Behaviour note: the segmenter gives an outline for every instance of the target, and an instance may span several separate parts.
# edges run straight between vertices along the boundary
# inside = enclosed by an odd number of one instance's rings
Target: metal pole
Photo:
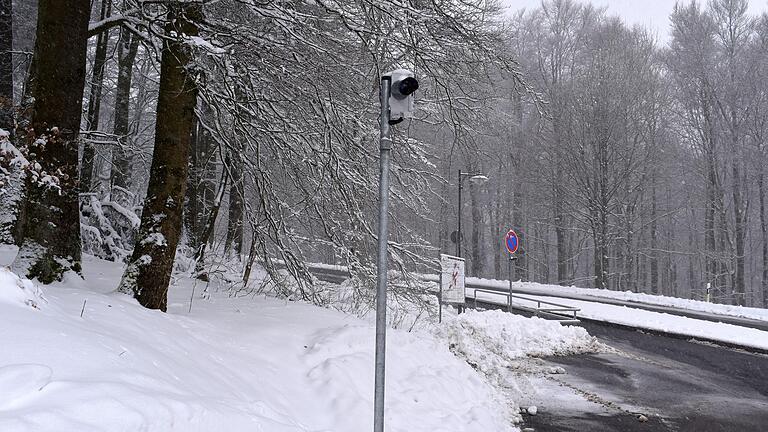
[[[439,281],[439,291],[438,300],[439,308],[438,323],[442,323],[442,291],[443,281],[442,268],[441,271]]]
[[[508,262],[509,282],[509,286],[508,307],[508,312],[512,312],[512,282],[513,278],[512,269],[513,256],[511,254]]]
[[[380,156],[379,215],[377,281],[376,326],[375,363],[374,427],[374,432],[384,432],[385,354],[386,336],[387,258],[388,222],[389,174],[390,155],[392,143],[390,136],[390,117],[389,100],[391,89],[391,77],[383,75],[380,86],[380,101],[381,105],[380,124]]]
[[[456,256],[461,258],[461,234],[462,198],[462,173],[460,169],[458,171],[458,201],[457,220],[458,228],[457,226]]]

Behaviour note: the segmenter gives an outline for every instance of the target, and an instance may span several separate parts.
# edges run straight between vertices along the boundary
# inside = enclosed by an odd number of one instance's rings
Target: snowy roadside
[[[703,320],[627,307],[555,297],[536,296],[537,299],[580,308],[577,316],[612,323],[626,325],[638,328],[710,340],[762,350],[768,350],[768,332],[756,329],[724,323]],[[495,303],[506,305],[506,297],[487,293],[478,293],[478,299]],[[536,305],[517,299],[512,303],[527,307],[531,307]]]
[[[142,309],[130,297],[111,293],[121,274],[121,266],[86,257],[86,281],[71,276],[62,283],[39,288],[0,269],[0,314],[3,318],[0,339],[0,431],[213,431],[367,431],[372,424],[373,326],[368,322],[342,313],[301,303],[258,297],[232,297],[214,290],[208,300],[195,299],[191,314],[188,308],[194,281],[181,277],[170,292],[168,314]],[[519,419],[516,403],[470,366],[491,377],[507,368],[506,360],[522,356],[567,353],[593,349],[589,335],[556,324],[491,313],[470,313],[457,317],[447,313],[447,325],[428,331],[391,330],[388,335],[387,426],[389,431],[516,431],[512,421]]]
[[[582,295],[596,297],[662,306],[667,306],[676,308],[722,315],[768,321],[768,309],[754,308],[704,302],[702,301],[624,291],[615,291],[591,288],[582,288],[571,286],[550,285],[531,282],[519,282],[514,282],[515,288],[523,289],[532,294],[556,297],[566,294]],[[481,278],[467,278],[467,282],[479,283],[491,287],[508,290],[510,282]]]

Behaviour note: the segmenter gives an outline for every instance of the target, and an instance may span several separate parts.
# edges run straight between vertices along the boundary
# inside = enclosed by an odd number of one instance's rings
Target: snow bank
[[[129,297],[110,293],[118,283],[122,267],[87,257],[84,263],[86,280],[75,283],[69,280],[44,288],[49,307],[34,311],[17,305],[27,297],[20,296],[19,279],[5,269],[0,292],[13,288],[13,295],[2,294],[0,344],[0,432],[91,431],[180,431],[359,432],[372,428],[374,327],[366,322],[341,313],[296,302],[251,297],[231,298],[212,288],[209,300],[195,299],[189,314],[193,280],[183,279],[170,291],[169,314],[146,310]],[[388,333],[386,425],[389,432],[421,431],[440,432],[513,431],[511,405],[464,361],[451,354],[445,342],[431,336],[392,330]]]
[[[480,312],[471,311],[455,316],[447,315],[448,319],[443,326],[435,328],[438,334],[449,341],[451,350],[492,379],[504,381],[505,371],[513,360],[525,357],[538,357],[577,354],[597,351],[600,344],[582,328],[573,326],[564,326],[555,321],[550,321],[534,317],[530,318],[523,317],[496,310]]]
[[[504,402],[478,374],[448,351],[444,343],[428,336],[389,330],[393,337],[388,340],[386,401],[387,405],[387,431],[486,431],[509,430],[511,414],[512,401]],[[334,431],[365,431],[371,428],[372,388],[369,381],[373,376],[374,354],[372,348],[373,335],[371,326],[350,325],[319,332],[315,343],[308,347],[307,360],[311,368],[308,375],[315,390],[325,395],[324,399],[339,413],[334,422]]]
[[[754,308],[712,303],[695,300],[625,291],[613,291],[604,289],[582,288],[571,286],[550,285],[531,282],[519,282],[514,282],[514,288],[535,295],[544,295],[555,297],[566,295],[579,295],[613,299],[638,303],[672,307],[716,314],[768,321],[768,309]],[[508,290],[510,282],[498,280],[479,278],[467,278],[467,282],[479,283],[489,287]],[[467,290],[470,295],[472,290]]]
[[[724,323],[701,320],[692,318],[618,306],[560,298],[540,297],[544,300],[551,301],[580,308],[578,316],[640,328],[703,339],[710,340],[768,351],[768,332],[756,329]]]
[[[29,279],[22,279],[5,267],[0,267],[0,303],[12,305],[22,305],[38,309],[42,303],[46,301],[40,290]]]

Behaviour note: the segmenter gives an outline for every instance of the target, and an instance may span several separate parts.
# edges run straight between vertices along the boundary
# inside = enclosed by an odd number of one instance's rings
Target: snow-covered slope
[[[143,309],[127,296],[108,294],[114,283],[91,287],[74,282],[44,289],[48,302],[35,309],[20,301],[0,303],[3,324],[0,337],[0,431],[171,431],[362,431],[372,425],[373,327],[347,315],[298,303],[271,299],[233,298],[215,294],[210,301],[197,301],[191,314],[187,314],[189,291],[175,290],[169,314]],[[399,331],[390,331],[388,364],[387,423],[390,431],[503,431],[512,429],[506,402],[468,365],[453,355],[438,340]],[[108,281],[116,281],[114,274],[101,276]],[[3,283],[0,290],[18,289]]]
[[[120,278],[122,267],[85,257],[86,281],[71,275],[62,283],[40,288],[11,274],[7,269],[0,270],[0,432],[87,431],[311,431],[358,432],[372,428],[374,325],[345,314],[304,304],[260,297],[233,298],[214,290],[209,300],[196,298],[189,310],[193,281],[181,278],[170,292],[169,314],[144,309],[128,296],[111,293]],[[405,332],[391,329],[388,334],[386,423],[388,431],[513,431],[516,405],[462,358],[450,352],[448,340],[437,331]],[[539,320],[514,323],[521,344],[541,333]],[[559,350],[563,340],[555,337],[549,342],[529,345],[541,355]],[[13,251],[0,249],[0,264],[8,263]],[[458,326],[470,321],[476,330],[479,313],[471,320],[455,320]],[[525,355],[525,349],[510,346],[512,355]],[[554,332],[574,333],[558,325]]]

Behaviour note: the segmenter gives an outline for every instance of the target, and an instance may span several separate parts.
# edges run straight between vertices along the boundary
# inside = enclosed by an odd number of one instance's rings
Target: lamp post
[[[462,226],[462,197],[463,181],[465,177],[469,177],[470,181],[481,183],[488,182],[489,178],[481,173],[468,173],[462,172],[459,168],[458,173],[458,202],[457,221],[456,256],[461,257]]]

